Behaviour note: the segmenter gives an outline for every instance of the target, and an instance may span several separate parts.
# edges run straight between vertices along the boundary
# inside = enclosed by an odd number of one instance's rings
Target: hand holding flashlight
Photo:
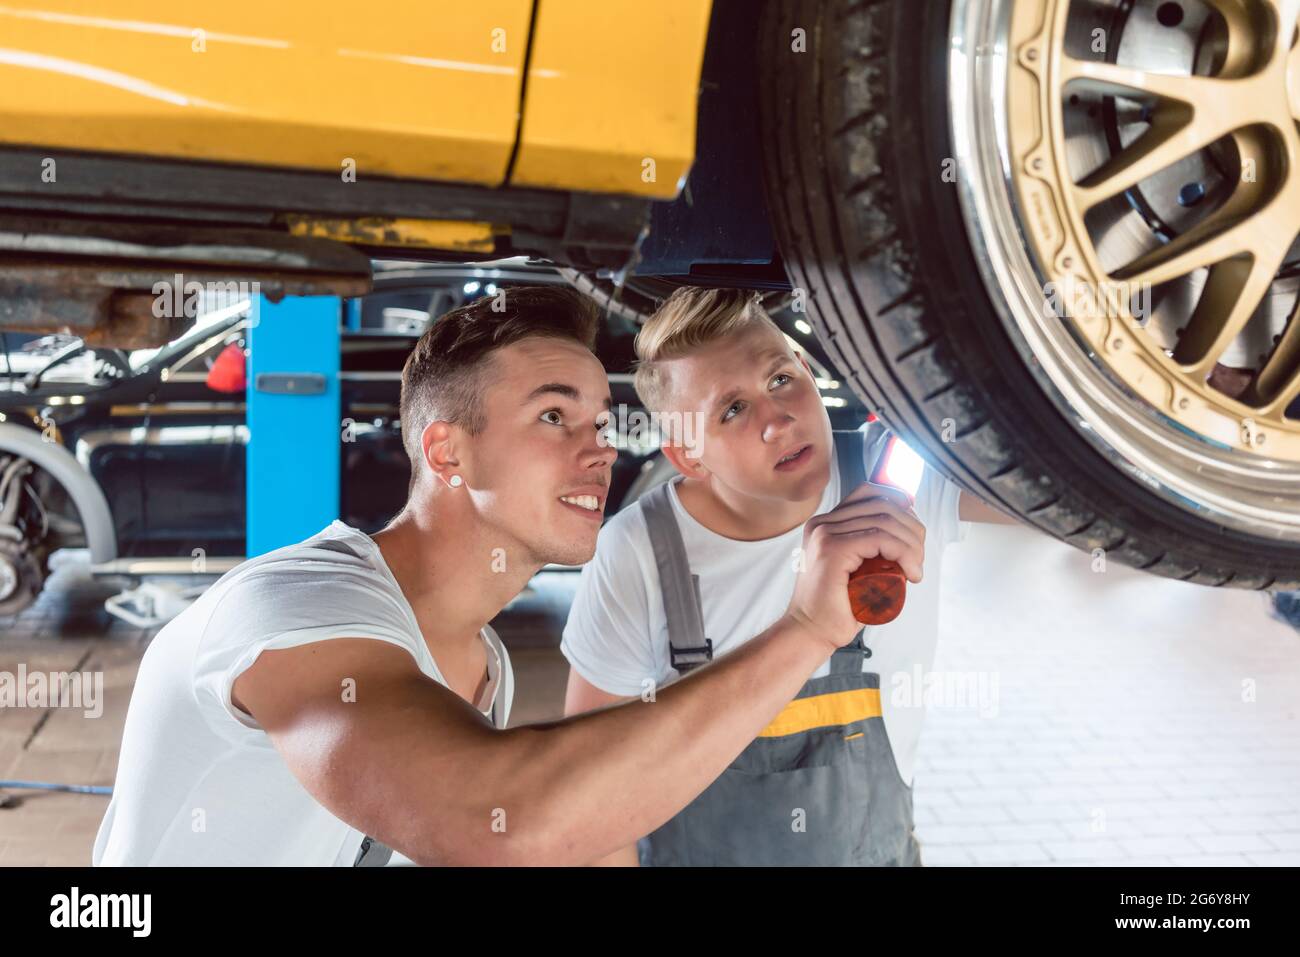
[[[908,576],[900,562],[882,556],[865,559],[849,577],[848,588],[850,604],[856,621],[868,625],[886,624],[898,617],[904,607]],[[910,523],[901,515],[893,516],[898,524],[914,535],[919,530],[920,559],[923,563],[925,529],[911,508],[914,501],[914,490],[919,482],[921,465],[916,456],[894,436],[889,441],[869,479],[860,489],[876,488],[872,492],[895,500],[897,504],[905,507]],[[857,489],[850,498],[859,498]],[[870,498],[870,492],[860,498]],[[880,486],[889,488],[886,493]]]

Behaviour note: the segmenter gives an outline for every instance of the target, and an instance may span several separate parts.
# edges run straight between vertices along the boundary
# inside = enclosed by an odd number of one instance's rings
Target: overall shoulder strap
[[[364,837],[353,865],[355,867],[382,867],[388,864],[392,856],[392,849],[367,834]]]
[[[692,574],[679,526],[673,513],[668,483],[662,483],[643,495],[638,502],[644,514],[659,576],[667,623],[672,667],[682,674],[711,660],[713,655],[712,643],[704,635],[698,576]]]

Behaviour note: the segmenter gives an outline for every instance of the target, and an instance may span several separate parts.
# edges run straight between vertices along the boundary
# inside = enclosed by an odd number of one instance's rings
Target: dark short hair
[[[510,287],[461,306],[435,319],[422,335],[404,364],[401,380],[400,413],[404,445],[413,466],[412,485],[422,458],[420,437],[430,421],[445,420],[473,434],[480,433],[487,423],[483,405],[484,377],[493,351],[529,337],[569,339],[590,350],[594,349],[600,316],[594,302],[569,286]]]

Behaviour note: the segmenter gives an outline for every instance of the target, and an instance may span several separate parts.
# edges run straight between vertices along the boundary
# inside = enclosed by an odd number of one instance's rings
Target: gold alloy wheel
[[[960,206],[972,255],[994,311],[1045,398],[1114,470],[1203,522],[1207,535],[1228,528],[1268,543],[1300,544],[1300,437],[1296,308],[1300,279],[1296,182],[1298,142],[1291,91],[1298,87],[1292,49],[1300,0],[951,0],[947,61],[949,122]],[[1150,300],[1140,313],[1128,304],[1134,291]]]
[[[1285,413],[1300,395],[1300,327],[1292,301],[1269,352],[1257,354],[1250,376],[1237,372],[1238,387],[1225,390],[1209,378],[1248,324],[1269,319],[1262,311],[1300,229],[1300,46],[1295,45],[1297,4],[1268,0],[1209,0],[1190,71],[1182,74],[1114,62],[1117,43],[1101,26],[1084,31],[1071,45],[1071,0],[1016,2],[1010,24],[1008,87],[1009,156],[1027,238],[1046,279],[1045,298],[1071,320],[1076,333],[1130,391],[1192,433],[1222,445],[1300,464],[1300,422]],[[1218,197],[1174,235],[1158,235],[1127,262],[1105,262],[1097,243],[1098,223],[1111,224],[1123,213],[1095,214],[1120,202],[1132,207],[1132,192],[1194,156],[1215,150],[1218,167],[1227,167]],[[1067,142],[1068,106],[1083,97],[1137,109],[1144,130],[1082,174]],[[1168,342],[1150,324],[1151,300],[1189,276],[1202,288]],[[1183,19],[1182,4],[1163,4],[1159,17]]]

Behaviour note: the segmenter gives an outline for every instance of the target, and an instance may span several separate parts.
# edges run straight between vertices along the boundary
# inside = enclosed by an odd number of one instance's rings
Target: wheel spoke
[[[1276,54],[1285,57],[1291,50],[1292,28],[1300,19],[1300,0],[1264,0],[1265,4],[1272,8],[1274,23],[1291,25],[1291,27],[1274,31],[1273,41]],[[1209,0],[1210,4],[1216,8],[1223,4],[1235,7],[1245,6],[1242,0]],[[1233,25],[1250,22],[1249,12],[1238,14],[1236,20],[1229,19],[1230,29]]]
[[[1256,312],[1267,294],[1284,258],[1286,247],[1274,244],[1248,255],[1221,262],[1212,267],[1199,301],[1175,350],[1174,358],[1194,380],[1200,382],[1208,378],[1216,363]]]
[[[1116,272],[1116,277],[1154,286],[1245,254],[1265,261],[1273,255],[1268,250],[1281,241],[1278,234],[1295,235],[1296,227],[1285,213],[1295,200],[1294,190],[1277,189],[1277,176],[1268,159],[1268,134],[1254,128],[1237,132],[1233,137],[1244,168],[1250,168],[1250,177],[1242,176],[1221,206],[1169,242],[1147,252]],[[1272,202],[1265,202],[1272,191]]]
[[[1248,218],[1244,219],[1229,209],[1230,202],[1186,232],[1140,256],[1127,266],[1115,272],[1115,278],[1139,285],[1157,286],[1200,269],[1213,266],[1226,260],[1253,253],[1251,238],[1256,230]]]
[[[1074,189],[1081,214],[1175,163],[1202,150],[1251,120],[1243,114],[1240,102],[1242,87],[1239,81],[1199,76],[1158,74],[1102,62],[1064,58],[1066,79],[1103,93],[1133,96],[1137,94],[1156,98],[1149,128],[1139,139],[1084,178]]]
[[[1252,4],[1246,0],[1207,0],[1208,4],[1221,14],[1227,27],[1227,45],[1221,66],[1221,75],[1240,76],[1253,65],[1258,54],[1257,45],[1260,40],[1260,23],[1251,8]],[[1273,8],[1277,23],[1292,24],[1296,23],[1296,0],[1263,0]],[[1285,56],[1289,48],[1289,30],[1278,30],[1274,38],[1274,55]]]
[[[1177,101],[1198,109],[1213,105],[1219,106],[1216,112],[1229,112],[1234,103],[1239,109],[1239,81],[1198,75],[1157,73],[1103,61],[1085,60],[1064,55],[1062,62],[1062,87],[1072,84],[1105,95],[1124,95],[1145,94],[1147,98]]]
[[[1163,104],[1153,116],[1151,127],[1134,143],[1114,156],[1079,182],[1075,188],[1076,201],[1081,214],[1085,214],[1096,205],[1124,192],[1151,176],[1210,145],[1228,132],[1222,125],[1210,122],[1182,103]]]
[[[1300,394],[1300,301],[1292,309],[1283,333],[1272,352],[1259,371],[1251,389],[1253,403],[1265,406],[1263,412],[1267,417],[1281,416],[1287,408]]]

